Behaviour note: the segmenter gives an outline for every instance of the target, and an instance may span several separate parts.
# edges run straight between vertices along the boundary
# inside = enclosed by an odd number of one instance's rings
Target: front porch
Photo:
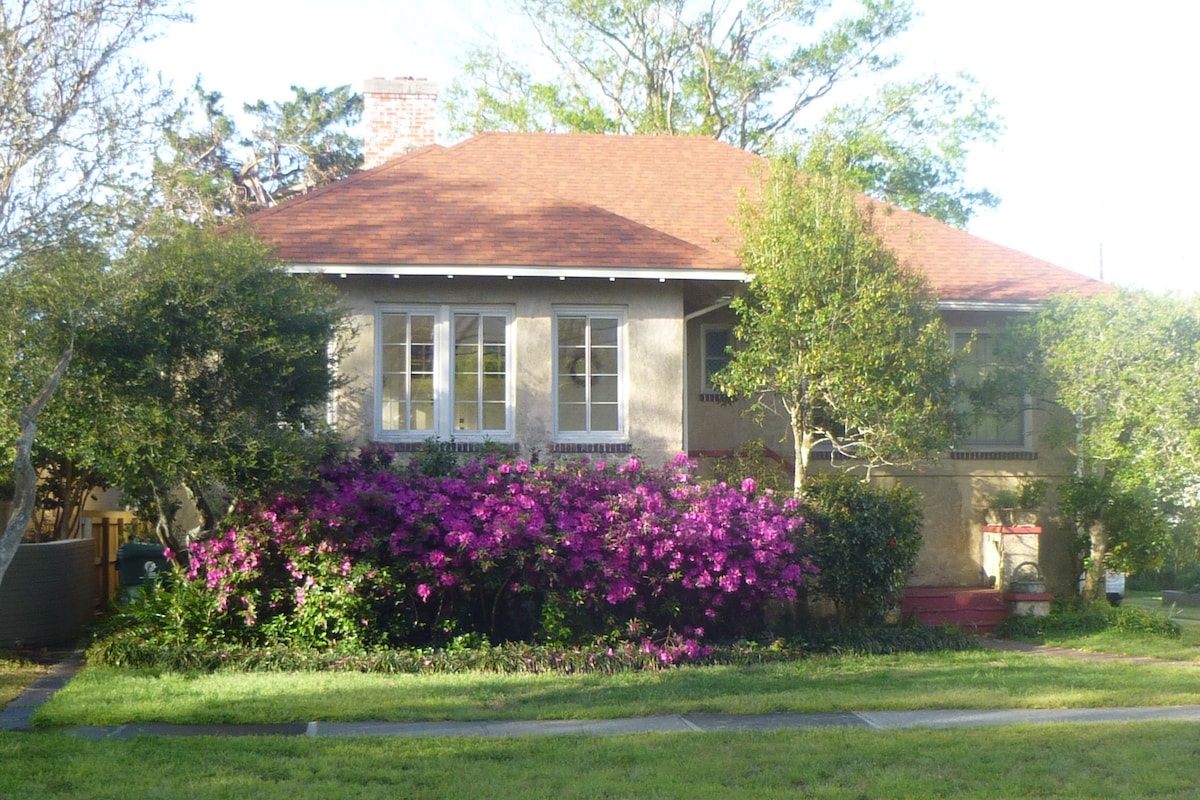
[[[900,604],[901,614],[906,617],[914,617],[927,625],[938,626],[954,625],[965,631],[975,633],[989,633],[1010,614],[1010,610],[1001,591],[987,587],[909,587],[905,591]]]

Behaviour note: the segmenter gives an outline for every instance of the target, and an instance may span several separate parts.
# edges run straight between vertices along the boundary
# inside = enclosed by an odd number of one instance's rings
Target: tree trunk
[[[792,431],[794,446],[794,460],[793,495],[800,498],[803,492],[804,484],[812,449],[812,434],[804,428],[793,414],[792,425]]]
[[[14,494],[10,516],[0,538],[0,584],[20,544],[31,519],[36,501],[37,473],[33,466],[31,455],[37,428],[37,418],[46,404],[57,390],[73,355],[73,338],[67,346],[36,397],[20,411],[18,420],[19,434],[16,444],[16,454],[14,470]]]
[[[1092,601],[1103,598],[1104,594],[1107,553],[1107,534],[1102,522],[1093,523],[1089,532],[1091,545],[1090,554],[1090,566],[1086,573],[1083,594],[1085,599]]]

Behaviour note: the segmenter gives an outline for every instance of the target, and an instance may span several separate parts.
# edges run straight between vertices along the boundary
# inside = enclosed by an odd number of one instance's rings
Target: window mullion
[[[448,439],[452,433],[453,409],[452,405],[453,332],[453,317],[448,305],[441,305],[435,313],[434,358],[434,429],[437,436]]]
[[[593,406],[592,387],[592,315],[586,315],[584,326],[584,391],[585,431],[589,434],[593,432],[592,410]]]

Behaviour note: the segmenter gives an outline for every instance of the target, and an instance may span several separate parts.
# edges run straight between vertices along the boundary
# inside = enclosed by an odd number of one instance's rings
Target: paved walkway
[[[503,721],[393,723],[383,722],[319,722],[253,725],[220,724],[185,726],[162,723],[147,723],[73,728],[66,733],[88,739],[129,739],[141,736],[260,736],[267,735],[329,737],[371,736],[442,737],[499,737],[576,734],[601,735],[655,732],[725,731],[751,732],[784,729],[842,728],[898,729],[979,727],[1029,723],[1092,723],[1155,720],[1200,722],[1200,705],[1126,708],[961,710],[906,711],[902,712],[780,713],[753,715],[703,714],[670,715],[608,720]],[[82,653],[71,653],[0,712],[0,731],[28,731],[33,713],[83,668]],[[984,645],[1000,650],[1102,661],[1118,660],[1153,663],[1159,660],[1099,654],[1013,642],[984,640]]]

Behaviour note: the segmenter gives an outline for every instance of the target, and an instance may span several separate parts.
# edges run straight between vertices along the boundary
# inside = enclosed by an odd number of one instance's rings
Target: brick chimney
[[[404,78],[386,79],[377,78],[365,80],[363,91],[365,127],[363,168],[370,168],[414,150],[434,143],[437,88],[433,82],[424,79]]]

